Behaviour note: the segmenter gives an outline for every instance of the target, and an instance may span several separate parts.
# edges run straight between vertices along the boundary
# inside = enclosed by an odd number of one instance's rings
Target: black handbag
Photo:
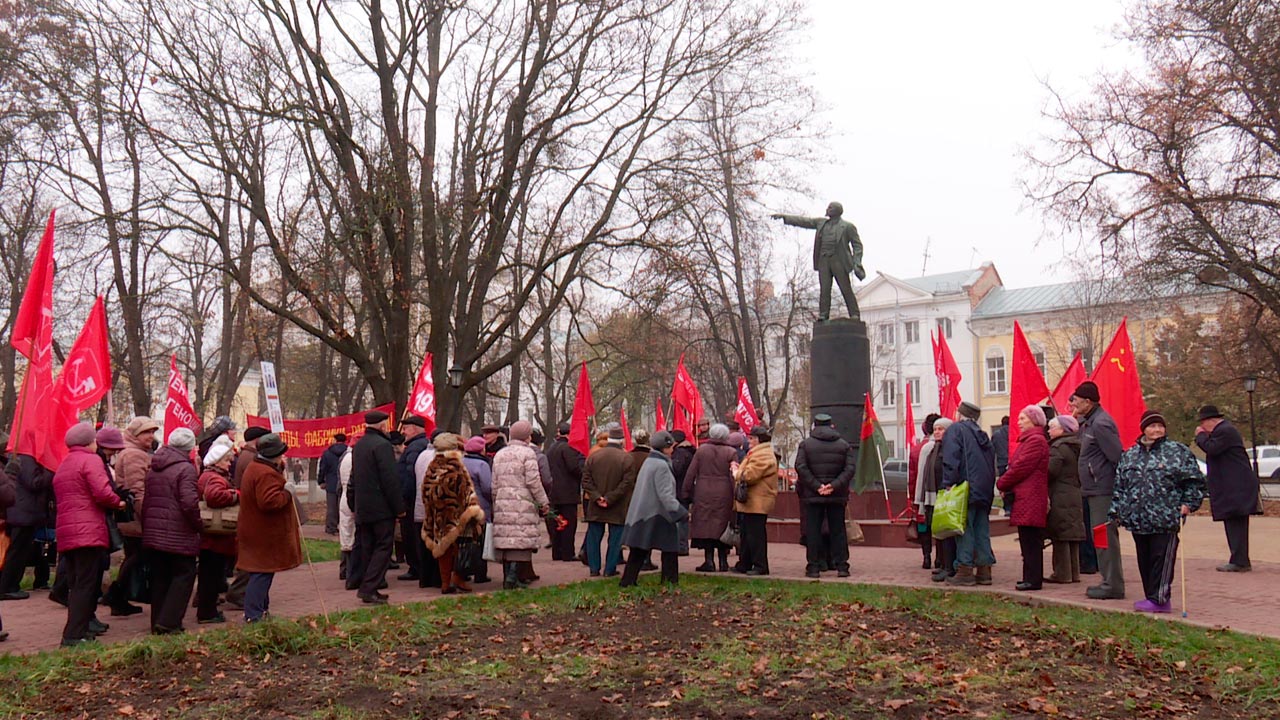
[[[109,512],[106,516],[109,542],[108,549],[108,554],[120,551],[124,546],[124,539],[122,533],[120,532],[116,518]]]
[[[134,494],[129,490],[120,487],[116,492],[117,495],[125,504],[124,508],[115,510],[111,513],[116,523],[128,523],[136,521],[135,503],[136,499]]]
[[[745,504],[748,500],[749,486],[745,481],[740,480],[736,482],[734,490],[734,500],[739,503]]]
[[[462,576],[474,575],[479,576],[485,572],[485,562],[483,558],[483,544],[475,538],[469,537],[464,537],[457,540],[457,557],[455,563],[455,571]]]

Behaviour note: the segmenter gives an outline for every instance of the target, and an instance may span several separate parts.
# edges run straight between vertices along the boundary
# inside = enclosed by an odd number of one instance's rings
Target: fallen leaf
[[[911,699],[888,699],[884,701],[884,706],[889,709],[895,711],[905,706],[909,705],[914,701]]]
[[[609,704],[615,704],[622,700],[625,696],[621,693],[616,693],[616,694],[605,696],[601,698],[602,702]]]
[[[649,707],[656,708],[666,708],[672,705],[670,701],[662,700],[664,701],[656,701],[649,704]]]
[[[132,705],[129,704],[118,707],[116,712],[121,715],[127,716],[131,716],[135,714],[135,709]]]

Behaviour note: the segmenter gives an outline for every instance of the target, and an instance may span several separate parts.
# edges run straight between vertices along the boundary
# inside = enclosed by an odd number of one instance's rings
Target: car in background
[[[1280,481],[1280,445],[1259,445],[1257,451],[1258,473],[1260,478]],[[1246,453],[1252,462],[1253,456],[1253,449],[1246,449]]]
[[[907,492],[908,488],[909,466],[908,461],[904,459],[890,459],[883,464],[883,472],[887,489],[891,491]]]

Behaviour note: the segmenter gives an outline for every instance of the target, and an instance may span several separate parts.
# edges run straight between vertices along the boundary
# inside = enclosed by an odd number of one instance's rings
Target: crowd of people
[[[1045,583],[1080,583],[1082,574],[1099,574],[1099,582],[1085,589],[1088,598],[1110,600],[1126,598],[1125,580],[1120,557],[1120,527],[1128,530],[1133,537],[1144,597],[1133,604],[1136,611],[1169,613],[1180,526],[1209,497],[1213,518],[1224,523],[1231,560],[1217,568],[1218,572],[1251,571],[1248,549],[1248,517],[1261,512],[1258,478],[1249,462],[1241,434],[1214,405],[1200,409],[1195,443],[1206,453],[1207,478],[1189,447],[1167,436],[1167,421],[1158,411],[1147,410],[1140,419],[1141,434],[1126,451],[1114,419],[1103,407],[1097,384],[1084,381],[1070,397],[1071,413],[1050,417],[1043,408],[1031,404],[1017,413],[1014,451],[1008,452],[1008,417],[990,438],[978,424],[980,409],[970,402],[960,403],[957,422],[931,414],[923,422],[924,437],[910,448],[910,492],[916,505],[924,568],[934,570],[932,580],[955,585],[989,585],[996,560],[991,548],[989,518],[998,493],[1011,524],[1017,528],[1022,564],[1017,591],[1040,591]],[[930,537],[939,492],[965,484],[967,489],[967,514],[962,535],[941,539]],[[1044,543],[1051,544],[1051,573],[1044,575]]]
[[[441,429],[428,433],[422,417],[405,417],[393,431],[387,413],[370,411],[358,441],[339,434],[320,459],[318,479],[327,494],[325,530],[340,539],[339,576],[364,604],[387,604],[388,573],[450,595],[490,582],[490,562],[500,567],[502,588],[516,591],[539,579],[532,562],[539,549],[551,549],[551,562],[584,563],[591,577],[619,577],[622,588],[636,585],[640,572],[659,571],[663,582],[678,583],[678,557],[702,550],[698,572],[770,575],[767,523],[779,489],[779,458],[767,427],[739,428],[699,419],[693,438],[680,431],[635,431],[630,451],[621,425],[605,425],[585,455],[569,443],[570,426],[563,422],[545,452],[543,434],[523,419],[505,428],[488,425],[470,439]],[[3,459],[0,493],[8,543],[0,576],[0,600],[26,600],[31,594],[19,587],[28,566],[35,566],[34,587],[68,608],[62,645],[89,643],[110,629],[96,614],[101,604],[115,617],[141,613],[148,603],[153,634],[179,633],[193,599],[198,624],[226,623],[223,607],[240,610],[249,624],[268,618],[273,577],[304,562],[298,504],[286,485],[282,466],[288,447],[277,434],[248,427],[239,443],[233,421],[219,416],[199,438],[187,428],[174,429],[162,446],[153,420],[136,416],[122,429],[79,423],[66,432],[67,459],[52,473],[26,454]],[[1258,484],[1239,433],[1213,405],[1202,408],[1195,442],[1207,456],[1208,482],[1188,446],[1168,437],[1164,416],[1150,410],[1141,418],[1141,435],[1127,451],[1094,383],[1084,382],[1071,397],[1071,413],[1052,416],[1033,404],[1017,413],[1015,450],[1008,452],[1008,422],[988,437],[973,403],[961,403],[956,421],[930,414],[910,452],[910,489],[925,567],[936,581],[960,586],[992,584],[991,513],[998,497],[1018,533],[1023,566],[1017,590],[1040,590],[1044,583],[1080,583],[1082,574],[1100,576],[1085,592],[1091,599],[1125,598],[1118,529],[1132,533],[1143,589],[1135,610],[1168,613],[1180,524],[1209,496],[1214,519],[1224,523],[1231,557],[1220,572],[1249,572],[1249,516],[1259,510]],[[850,577],[846,508],[855,474],[856,452],[826,414],[817,414],[794,459],[808,577]],[[960,535],[933,536],[939,496],[963,485],[968,504]],[[103,588],[115,552],[123,553],[116,579]],[[1051,573],[1044,574],[1044,543],[1052,547]],[[576,542],[579,518],[587,525],[584,542]]]

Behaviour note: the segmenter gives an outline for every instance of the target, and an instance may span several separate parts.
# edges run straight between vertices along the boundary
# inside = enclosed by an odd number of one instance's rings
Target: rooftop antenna
[[[923,257],[921,275],[923,278],[927,273],[927,264],[930,257],[931,236],[927,236],[923,253]]]
[[[972,251],[971,256],[969,263],[969,267],[972,268],[974,261],[976,257],[980,252],[975,246],[971,246]]]

